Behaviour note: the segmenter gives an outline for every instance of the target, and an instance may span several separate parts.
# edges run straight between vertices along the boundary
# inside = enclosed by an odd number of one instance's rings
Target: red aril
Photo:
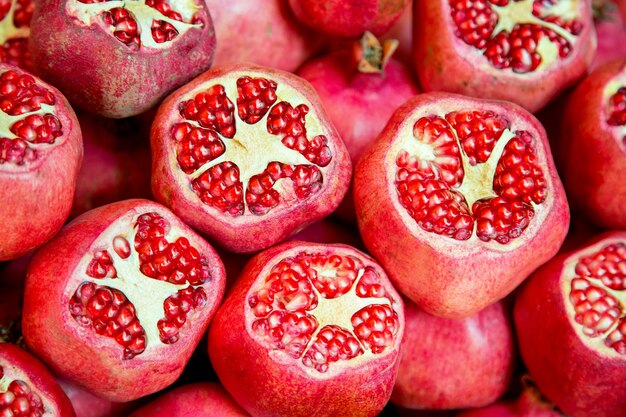
[[[83,386],[95,394],[111,401],[129,401],[163,389],[178,378],[218,307],[224,292],[225,280],[223,265],[210,245],[163,206],[146,200],[126,200],[95,209],[78,217],[35,254],[29,266],[26,284],[22,325],[25,340],[29,348],[40,357],[60,376]]]
[[[612,0],[597,0],[593,2],[594,4],[594,17],[595,27],[597,34],[597,50],[591,68],[592,71],[606,63],[615,59],[626,56],[626,21],[622,16],[618,8],[617,2]],[[623,2],[626,8],[626,1]]]
[[[383,269],[366,255],[346,245],[329,245],[301,242],[289,242],[269,249],[257,255],[249,262],[224,303],[220,308],[209,330],[209,353],[213,366],[225,388],[244,409],[254,416],[328,416],[347,415],[374,416],[382,410],[389,398],[396,374],[404,325],[403,303],[387,279]]]
[[[199,417],[204,416],[227,417],[245,417],[250,416],[242,409],[237,405],[223,388],[219,384],[211,382],[202,382],[181,386],[170,391],[162,395],[153,401],[130,414],[128,417]]]
[[[364,243],[370,252],[383,266],[398,289],[430,314],[446,317],[470,316],[507,295],[536,268],[556,253],[566,235],[569,219],[567,201],[553,163],[544,129],[532,115],[515,104],[477,99],[445,93],[429,93],[416,96],[397,110],[381,134],[362,156],[355,170],[354,195],[359,227]]]
[[[35,0],[35,12],[31,23],[30,52],[35,72],[59,88],[73,104],[106,117],[121,118],[137,115],[156,105],[170,92],[211,66],[215,45],[215,36],[210,15],[204,0],[171,1],[167,0],[128,0],[123,2],[112,0]]]
[[[0,240],[0,261],[17,258],[39,246],[52,237],[62,226],[69,214],[83,149],[80,129],[74,113],[66,100],[58,90],[16,67],[0,64],[0,117],[4,126],[0,139],[0,221],[4,234]]]
[[[467,318],[459,319],[448,319],[431,316],[411,302],[405,302],[405,329],[398,375],[391,398],[394,404],[407,409],[454,409],[485,406],[493,402],[506,392],[512,378],[516,356],[512,325],[508,314],[502,302],[496,303]]]
[[[191,226],[204,233],[229,250],[235,252],[254,252],[280,242],[307,225],[326,216],[336,209],[346,192],[350,180],[351,164],[344,144],[324,111],[314,90],[306,81],[290,73],[259,67],[237,65],[208,71],[171,95],[159,108],[151,132],[152,154],[152,190],[156,199],[170,208]]]
[[[553,259],[544,265],[531,276],[518,295],[514,311],[514,317],[521,355],[525,365],[540,391],[566,414],[572,417],[613,417],[626,415],[626,399],[623,394],[626,389],[626,312],[625,308],[626,270],[626,232],[611,232],[597,237],[594,241],[577,250]]]
[[[0,415],[9,417],[18,416],[65,417],[75,417],[71,403],[44,365],[35,357],[14,345],[7,343],[0,343]]]
[[[425,91],[444,91],[485,98],[508,100],[521,105],[531,112],[539,110],[567,88],[583,77],[591,63],[595,52],[596,41],[591,12],[591,0],[416,0],[414,10],[414,60],[421,85]]]
[[[568,99],[561,125],[560,148],[563,152],[563,177],[568,195],[583,211],[592,222],[607,228],[622,229],[626,227],[626,212],[623,207],[626,202],[626,185],[623,180],[626,173],[626,59],[622,58],[611,62],[597,69],[580,85]]]
[[[365,149],[378,135],[395,109],[419,92],[407,66],[390,57],[397,45],[397,41],[388,41],[382,44],[370,33],[366,33],[361,40],[352,48],[338,50],[317,59],[310,61],[298,70],[298,74],[311,83],[318,93],[323,104],[346,146],[354,165]],[[336,213],[339,217],[352,223],[356,222],[351,191]]]
[[[30,22],[32,18],[34,7],[32,0],[2,0],[0,3],[0,62],[20,67],[26,70],[31,70],[30,54],[28,48],[28,40],[30,33]]]

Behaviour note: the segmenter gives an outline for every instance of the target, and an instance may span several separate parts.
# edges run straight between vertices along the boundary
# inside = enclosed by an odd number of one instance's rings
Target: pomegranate
[[[399,19],[403,12],[410,4],[412,0],[329,0],[325,1],[313,0],[289,0],[289,4],[298,19],[318,31],[331,36],[346,37],[354,37],[362,35],[365,31],[369,31],[377,35],[381,35],[388,31],[395,22]]]
[[[221,66],[245,62],[293,72],[307,59],[319,49],[320,43],[313,36],[312,32],[305,26],[300,24],[293,15],[286,0],[205,0],[213,18],[217,40],[214,66]]]
[[[395,58],[410,68],[413,66],[412,57],[413,29],[412,30],[413,11],[413,7],[407,7],[399,18],[383,37],[383,40],[394,39],[398,40],[398,48],[394,55]]]
[[[560,140],[564,155],[563,178],[569,196],[585,213],[590,220],[604,227],[622,229],[626,227],[626,212],[623,207],[626,202],[626,185],[623,180],[626,173],[626,59],[622,58],[608,63],[594,71],[584,82],[579,85],[569,99],[564,113]]]
[[[405,302],[405,318],[406,324],[398,375],[391,398],[393,403],[404,408],[415,409],[451,409],[486,406],[498,399],[508,388],[512,377],[516,353],[512,327],[507,313],[502,303],[496,303],[482,310],[473,316],[461,319],[446,319],[429,315],[411,302]]]
[[[28,49],[28,39],[30,35],[30,22],[32,18],[34,8],[32,0],[2,0],[0,3],[0,61],[27,70],[31,69],[30,55]]]
[[[416,0],[414,11],[414,35],[413,54],[420,83],[425,91],[445,91],[464,94],[476,97],[508,100],[521,105],[533,113],[543,107],[560,93],[583,77],[594,56],[596,41],[592,18],[590,0]]]
[[[52,237],[62,226],[69,214],[82,155],[82,142],[80,129],[73,110],[58,90],[16,67],[0,64],[0,109],[5,125],[4,130],[0,137],[0,217],[4,235],[0,241],[0,261],[17,258],[39,246]]]
[[[364,150],[378,135],[395,109],[419,92],[408,67],[390,57],[397,46],[397,41],[390,40],[382,44],[368,31],[354,48],[337,50],[327,55],[309,62],[299,69],[298,74],[311,83],[318,93],[322,102],[345,144],[354,165]],[[351,191],[336,213],[342,219],[354,224],[356,221]]]
[[[35,11],[31,24],[30,48],[32,64],[36,72],[64,92],[72,103],[89,111],[111,118],[123,118],[139,114],[156,105],[170,92],[211,66],[215,45],[215,36],[211,19],[204,0],[171,1],[165,0],[127,0],[123,2],[112,0],[35,0]]]
[[[569,220],[568,204],[553,163],[544,129],[532,115],[513,103],[475,99],[447,93],[429,93],[416,96],[397,110],[381,134],[363,155],[355,169],[354,195],[359,227],[365,245],[383,266],[398,289],[430,314],[449,318],[470,316],[507,295],[537,267],[554,256],[566,236]]]
[[[370,257],[347,245],[288,242],[259,253],[247,264],[209,329],[209,353],[213,366],[225,388],[244,409],[254,416],[328,416],[347,415],[374,416],[382,410],[391,393],[397,370],[400,344],[404,328],[403,303],[379,265]]]
[[[626,22],[620,13],[617,6],[617,2],[610,0],[597,0],[593,2],[594,4],[594,18],[598,41],[597,50],[591,69],[593,70],[614,59],[626,56]],[[623,2],[626,8],[626,1]]]
[[[75,415],[70,402],[47,369],[40,361],[30,354],[16,346],[8,343],[0,343],[0,415],[9,417],[16,416],[67,417],[74,417]]]
[[[249,415],[231,399],[227,392],[218,383],[202,382],[182,386],[174,389],[162,395],[155,400],[132,413],[127,417],[189,417],[208,416],[231,417],[245,417]]]
[[[577,250],[553,259],[533,274],[522,288],[515,303],[514,318],[522,358],[540,391],[568,415],[572,417],[613,417],[626,415],[626,399],[623,394],[626,388],[626,327],[624,290],[626,286],[626,232],[610,232],[599,236],[589,244]]]
[[[79,172],[72,209],[70,216],[72,218],[96,207],[117,201],[132,198],[150,198],[150,171],[151,161],[150,157],[149,128],[144,128],[140,120],[133,118],[120,120],[108,119],[84,112],[79,112],[78,117],[83,135],[84,147],[84,154],[83,163]]]
[[[78,217],[35,254],[29,267],[26,283],[22,327],[27,346],[62,377],[81,385],[96,395],[117,402],[131,401],[164,388],[177,380],[222,299],[225,283],[224,268],[212,247],[163,206],[146,200],[127,200],[97,208]]]
[[[156,199],[170,208],[188,224],[213,238],[221,245],[233,252],[255,252],[286,239],[290,235],[331,213],[344,197],[350,180],[351,164],[345,147],[325,113],[314,90],[307,82],[292,74],[260,67],[237,65],[208,71],[170,96],[159,108],[151,132],[153,165],[152,170],[152,190]]]
[[[76,417],[126,417],[130,411],[137,407],[136,402],[116,403],[96,396],[82,387],[62,379],[56,380],[68,397],[76,414]]]

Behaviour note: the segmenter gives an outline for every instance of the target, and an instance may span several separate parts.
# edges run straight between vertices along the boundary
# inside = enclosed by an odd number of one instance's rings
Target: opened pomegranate
[[[113,0],[35,0],[35,12],[31,23],[30,52],[35,72],[59,88],[74,105],[110,118],[123,118],[141,113],[158,104],[168,93],[211,66],[215,45],[215,36],[211,19],[204,0],[171,1],[167,0],[127,0],[122,2]]]
[[[132,413],[127,417],[196,417],[203,416],[236,417],[244,417],[249,416],[245,411],[238,406],[223,388],[219,384],[211,382],[205,382],[186,385],[176,388],[160,396],[160,397]]]
[[[568,100],[561,127],[560,148],[564,151],[563,166],[563,176],[568,195],[585,213],[592,222],[608,228],[622,229],[626,227],[626,185],[623,180],[626,173],[626,59],[622,58],[608,63],[594,71],[584,82],[580,84]]]
[[[413,303],[406,302],[405,316],[406,324],[398,375],[391,398],[392,403],[408,409],[453,409],[485,406],[497,400],[507,389],[511,381],[516,356],[512,325],[505,309],[502,303],[496,303],[467,318],[459,319],[448,319],[432,316],[422,310]]]
[[[626,316],[624,291],[626,287],[626,232],[611,232],[600,236],[596,240],[577,250],[560,256],[547,263],[532,275],[517,297],[514,312],[515,324],[522,358],[540,391],[566,414],[572,417],[613,417],[626,415],[626,399],[623,394],[626,389]]]
[[[34,6],[32,0],[2,0],[0,3],[0,61],[12,65],[28,70],[31,70],[30,54],[28,50],[28,40],[30,33],[30,22],[32,18]]]
[[[355,170],[354,195],[359,227],[366,247],[383,266],[398,289],[430,314],[446,317],[464,317],[475,313],[507,295],[535,269],[557,252],[567,232],[569,213],[564,191],[555,170],[544,129],[532,115],[513,103],[476,99],[445,93],[429,93],[416,96],[397,110],[381,134],[362,156]]]
[[[126,200],[92,210],[77,218],[35,254],[29,267],[24,298],[23,331],[27,345],[62,377],[84,386],[94,394],[113,401],[129,401],[162,389],[177,379],[203,334],[223,296],[225,281],[223,266],[212,247],[163,206],[146,200]]]
[[[80,129],[73,110],[58,90],[16,67],[0,64],[0,117],[4,126],[0,139],[0,222],[4,230],[0,242],[0,261],[17,258],[39,246],[52,237],[62,226],[69,214],[82,155],[82,142]]]
[[[351,166],[345,146],[324,111],[314,90],[307,82],[292,74],[260,67],[237,65],[208,71],[171,95],[160,107],[153,124],[151,135],[153,163],[152,176],[152,190],[156,199],[169,207],[191,226],[207,234],[221,245],[234,252],[254,252],[280,242],[307,225],[331,213],[344,197],[350,180]]]
[[[361,36],[366,30],[378,35],[382,35],[398,20],[405,8],[410,5],[411,0],[329,0],[325,1],[313,0],[289,0],[290,5],[297,18],[303,23],[327,35],[343,37],[354,37]]]
[[[612,60],[626,56],[626,21],[622,16],[618,8],[617,2],[613,0],[594,0],[594,21],[597,34],[597,50],[591,68],[593,70]],[[623,5],[626,7],[626,0]]]
[[[286,0],[205,0],[214,22],[217,41],[214,66],[222,66],[244,62],[289,71],[295,71],[302,63],[319,49],[320,43],[314,36],[310,29],[296,20],[288,5]]]
[[[531,112],[539,110],[568,87],[583,77],[594,56],[596,39],[592,20],[590,0],[416,0],[414,11],[414,60],[421,85],[427,91],[446,91],[478,97],[508,100],[521,105]]]
[[[403,303],[389,282],[382,268],[371,258],[347,245],[329,245],[300,242],[289,242],[269,249],[255,256],[248,264],[216,316],[209,331],[209,353],[213,366],[225,388],[244,409],[254,416],[330,416],[347,415],[374,416],[382,410],[391,393],[399,360],[399,348],[404,329]]]
[[[346,146],[354,165],[364,150],[378,135],[395,109],[419,92],[408,67],[392,58],[391,55],[397,46],[397,41],[388,41],[382,44],[369,31],[353,48],[337,50],[317,59],[310,61],[298,70],[298,74],[313,85]],[[352,223],[356,223],[352,195],[350,191],[336,213],[339,217]]]
[[[35,357],[14,345],[7,343],[0,343],[0,415],[10,417],[26,416],[57,417],[74,417],[75,415],[70,402],[45,366]]]

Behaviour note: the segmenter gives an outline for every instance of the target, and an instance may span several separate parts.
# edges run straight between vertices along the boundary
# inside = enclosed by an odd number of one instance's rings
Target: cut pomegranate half
[[[511,291],[535,268],[556,253],[567,232],[569,213],[562,186],[555,170],[544,129],[533,116],[514,104],[476,99],[444,93],[418,95],[397,110],[383,132],[360,160],[355,172],[355,200],[360,230],[366,246],[388,271],[392,280],[402,292],[431,314],[449,317],[468,316],[504,297]]]
[[[399,349],[404,327],[403,303],[381,268],[373,259],[347,245],[289,242],[261,252],[248,263],[229,296],[219,311],[209,333],[209,352],[212,363],[222,383],[239,404],[253,415],[280,415],[303,416],[318,415],[322,409],[324,415],[375,415],[380,412],[389,398],[397,370]]]
[[[151,133],[153,164],[152,188],[156,199],[170,207],[189,224],[207,234],[229,250],[236,252],[254,252],[280,242],[307,225],[329,214],[336,208],[346,192],[350,178],[351,165],[346,149],[320,104],[317,95],[308,83],[295,75],[276,70],[246,66],[231,66],[207,72],[173,94],[159,108]]]
[[[210,245],[164,207],[146,200],[127,200],[98,208],[78,217],[35,255],[29,269],[25,292],[23,330],[27,345],[63,377],[83,385],[95,394],[114,401],[129,401],[159,390],[175,381],[180,374],[217,308],[224,292],[225,276],[223,265]]]
[[[622,394],[626,388],[626,258],[626,234],[621,232],[612,232],[601,235],[582,248],[554,259],[549,262],[531,276],[517,298],[514,315],[522,357],[531,375],[543,393],[568,415],[587,417],[604,417],[626,415],[626,400]]]
[[[22,68],[30,71],[31,68],[30,55],[28,48],[28,39],[30,35],[30,22],[32,18],[34,7],[33,0],[0,0],[0,62],[2,62]]]

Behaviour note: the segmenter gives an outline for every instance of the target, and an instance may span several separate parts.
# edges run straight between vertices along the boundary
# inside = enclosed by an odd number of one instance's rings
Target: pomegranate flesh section
[[[33,0],[2,0],[0,3],[0,62],[16,66],[31,71],[30,55],[28,49],[28,39],[30,35],[30,22],[32,18],[34,7]]]

